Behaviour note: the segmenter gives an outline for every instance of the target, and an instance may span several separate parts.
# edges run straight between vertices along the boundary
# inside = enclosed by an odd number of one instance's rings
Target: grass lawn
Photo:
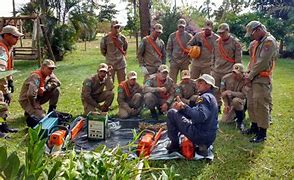
[[[280,59],[277,63],[274,74],[273,87],[273,102],[274,106],[273,113],[273,123],[268,132],[268,140],[262,144],[252,144],[248,142],[250,138],[240,134],[233,125],[220,124],[220,127],[216,141],[214,145],[215,159],[211,165],[205,162],[199,161],[173,160],[169,161],[155,161],[150,164],[154,167],[162,167],[164,163],[168,166],[174,165],[176,173],[181,174],[180,179],[293,179],[294,177],[294,111],[294,80],[290,77],[294,76],[294,60]],[[58,68],[54,71],[62,83],[61,89],[62,93],[58,105],[58,110],[64,112],[68,112],[76,116],[83,112],[80,96],[82,83],[85,78],[95,73],[99,63],[104,62],[104,58],[100,53],[98,40],[87,44],[87,51],[84,50],[84,43],[77,43],[76,50],[66,56],[64,61],[57,63]],[[9,109],[10,113],[8,120],[10,126],[17,127],[21,129],[19,133],[12,135],[12,139],[6,140],[0,139],[0,145],[6,144],[10,152],[16,149],[20,156],[24,157],[26,143],[24,141],[27,135],[25,128],[25,121],[23,115],[23,111],[17,101],[20,90],[23,82],[28,76],[30,72],[37,68],[37,62],[19,61],[15,63],[16,69],[21,71],[14,76],[16,89],[15,93]],[[135,56],[135,44],[132,39],[128,52],[128,70],[136,70],[141,75]],[[117,103],[116,98],[113,104],[114,110],[110,113],[114,116],[117,112]],[[244,57],[244,62],[248,63],[248,57]],[[142,75],[138,81],[143,82]],[[248,118],[245,125],[249,126]],[[115,92],[117,87],[117,79],[116,83]],[[46,111],[48,106],[45,106]]]

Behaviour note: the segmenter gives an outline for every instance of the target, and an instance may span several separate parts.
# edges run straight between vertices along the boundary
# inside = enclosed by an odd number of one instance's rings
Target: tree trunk
[[[142,38],[150,34],[150,24],[151,20],[150,15],[150,0],[139,0],[139,8],[140,22],[141,38]]]
[[[134,14],[134,19],[137,20],[137,0],[133,0],[133,4]],[[135,33],[136,43],[136,55],[138,51],[138,32],[137,29]]]
[[[280,41],[279,50],[279,54],[283,54],[283,49],[284,43],[282,39]]]

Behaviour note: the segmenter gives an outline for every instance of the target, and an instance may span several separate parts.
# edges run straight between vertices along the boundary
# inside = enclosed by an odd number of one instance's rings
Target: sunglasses
[[[19,36],[16,36],[12,34],[9,34],[16,39],[19,39]]]

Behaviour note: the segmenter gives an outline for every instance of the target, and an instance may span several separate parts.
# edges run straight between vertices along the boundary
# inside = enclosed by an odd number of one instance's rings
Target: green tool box
[[[89,140],[105,140],[106,136],[107,125],[108,121],[108,115],[102,115],[98,112],[89,112],[87,116],[87,136]]]

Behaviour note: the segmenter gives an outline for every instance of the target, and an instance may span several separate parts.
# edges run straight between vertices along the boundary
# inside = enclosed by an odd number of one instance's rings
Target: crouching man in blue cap
[[[167,118],[168,136],[171,141],[167,148],[169,153],[171,153],[175,151],[179,151],[179,135],[182,134],[186,136],[194,145],[199,147],[198,152],[196,151],[199,155],[207,156],[209,146],[212,145],[216,137],[216,133],[218,126],[218,107],[216,99],[213,94],[214,88],[218,88],[215,85],[215,81],[213,77],[207,74],[204,74],[196,80],[196,85],[200,95],[196,102],[196,106],[192,108],[186,104],[181,101],[179,97],[177,97],[177,101],[173,104],[173,108],[168,111]]]

